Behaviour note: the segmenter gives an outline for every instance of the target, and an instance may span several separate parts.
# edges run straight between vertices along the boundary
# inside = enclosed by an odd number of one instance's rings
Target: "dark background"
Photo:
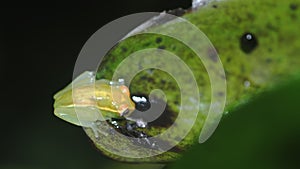
[[[63,7],[59,4],[52,8],[31,8],[25,7],[5,8],[0,9],[0,49],[1,95],[0,110],[1,115],[0,164],[0,169],[53,169],[70,168],[74,169],[91,168],[114,168],[119,164],[101,155],[93,146],[81,128],[67,123],[53,116],[53,95],[63,87],[71,82],[74,64],[83,45],[92,34],[107,23],[122,16],[139,12],[158,12],[179,7],[188,8],[192,2],[185,0],[153,0],[149,1],[133,0],[126,1],[109,1],[94,3],[90,2],[83,4],[69,4]],[[274,168],[300,168],[299,158],[300,154],[300,107],[299,103],[300,79],[281,88],[280,90],[268,93],[244,107],[224,117],[213,136],[206,143],[197,145],[180,160],[168,166],[174,168]]]
[[[22,6],[22,4],[15,4],[16,8],[1,8],[0,45],[1,96],[1,113],[0,168],[96,168],[100,168],[111,161],[99,153],[92,145],[82,129],[67,123],[53,116],[53,95],[71,81],[75,61],[82,47],[91,35],[108,22],[128,14],[140,12],[160,12],[167,9],[172,9],[180,7],[187,8],[191,5],[191,1],[177,0],[154,0],[148,1],[128,0],[120,1],[90,2],[63,6],[59,4],[51,8]]]

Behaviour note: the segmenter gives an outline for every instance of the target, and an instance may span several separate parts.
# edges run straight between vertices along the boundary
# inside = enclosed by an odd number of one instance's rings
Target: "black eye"
[[[135,108],[138,110],[143,112],[148,110],[151,106],[151,104],[147,98],[143,96],[132,96],[132,99],[135,104]]]
[[[249,53],[250,53],[257,47],[258,43],[258,42],[255,36],[251,33],[246,33],[242,35],[240,39],[240,46],[243,51],[248,54]]]

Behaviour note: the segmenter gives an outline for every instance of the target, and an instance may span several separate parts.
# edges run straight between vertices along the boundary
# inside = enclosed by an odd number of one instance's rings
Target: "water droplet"
[[[258,42],[256,37],[251,33],[246,33],[242,35],[240,39],[240,46],[242,50],[243,51],[248,54],[249,53],[250,53],[258,46]]]
[[[247,88],[249,88],[251,84],[250,82],[246,80],[245,82],[244,80],[244,86]]]

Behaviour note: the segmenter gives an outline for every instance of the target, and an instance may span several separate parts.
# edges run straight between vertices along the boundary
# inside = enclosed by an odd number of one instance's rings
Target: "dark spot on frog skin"
[[[212,5],[213,8],[217,8],[218,6],[215,4]]]
[[[162,38],[161,37],[157,37],[156,39],[156,43],[161,43],[162,42]]]
[[[213,62],[217,62],[219,58],[215,49],[211,48],[209,48],[207,52],[208,56]]]
[[[270,58],[268,58],[264,61],[269,64],[270,63],[272,62],[272,59]]]
[[[237,23],[239,23],[243,20],[238,16],[237,16],[233,19],[235,19]]]
[[[155,84],[153,83],[155,83],[155,79],[151,78],[153,77],[148,77],[147,80],[147,82]],[[149,74],[149,76],[150,76],[150,75]],[[151,74],[151,76],[152,76],[152,75]]]
[[[298,5],[296,4],[290,4],[290,6],[289,6],[291,10],[295,11],[296,10],[298,9]]]
[[[254,51],[254,50],[258,45],[258,41],[256,37],[252,33],[248,32],[246,33],[244,33],[240,38],[240,47],[241,49],[244,53],[249,54]]]
[[[278,28],[271,24],[272,23],[268,23],[267,22],[266,27],[268,30],[278,31]]]
[[[140,79],[143,80],[147,80],[148,78],[148,77],[144,75],[145,76],[141,76]]]
[[[297,15],[294,13],[293,12],[290,16],[292,20],[296,20],[297,19]]]
[[[159,48],[157,49],[163,49],[167,48],[163,45],[161,45],[157,47]]]
[[[160,81],[164,86],[166,83],[167,82],[163,79],[161,79]]]
[[[127,52],[127,48],[125,47],[121,47],[122,51],[123,52]]]
[[[152,68],[150,68],[146,70],[147,74],[151,76],[152,76],[154,71],[156,70]]]
[[[255,19],[255,15],[252,13],[249,12],[246,14],[249,20],[254,20]]]
[[[145,43],[144,42],[143,46],[146,47],[150,46],[152,44],[149,42]]]
[[[268,51],[271,52],[273,51],[272,48],[268,48]]]
[[[228,57],[226,60],[227,63],[231,62],[231,57]]]

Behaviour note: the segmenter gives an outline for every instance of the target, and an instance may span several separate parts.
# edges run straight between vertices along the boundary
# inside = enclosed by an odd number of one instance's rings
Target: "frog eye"
[[[151,104],[149,100],[142,96],[141,97],[139,96],[133,96],[132,99],[135,104],[137,110],[141,111],[143,112],[148,110],[151,106]]]
[[[240,37],[240,46],[243,52],[245,52],[247,54],[251,53],[258,45],[258,43],[257,39],[254,35],[254,34],[248,32],[244,34]]]
[[[124,85],[120,86],[120,88],[121,92],[127,95],[127,96],[131,96],[130,95],[129,89],[125,86]]]

